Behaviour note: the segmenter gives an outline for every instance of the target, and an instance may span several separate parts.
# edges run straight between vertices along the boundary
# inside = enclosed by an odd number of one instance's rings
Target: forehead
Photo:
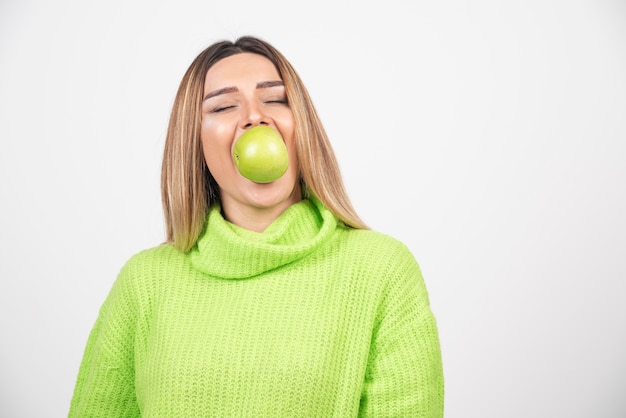
[[[236,86],[248,83],[256,85],[258,81],[271,81],[282,80],[278,72],[273,63],[264,56],[252,53],[240,53],[222,59],[214,64],[208,71],[205,78],[205,92],[218,88]]]

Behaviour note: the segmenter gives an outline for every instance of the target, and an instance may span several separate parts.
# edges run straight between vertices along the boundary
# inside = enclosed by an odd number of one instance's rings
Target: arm
[[[139,417],[140,413],[136,401],[134,382],[134,346],[135,326],[137,319],[132,283],[122,270],[101,309],[98,317],[88,339],[69,411],[69,417]]]
[[[438,418],[443,417],[444,381],[440,345],[435,318],[431,311],[427,291],[419,268],[411,254],[407,250],[402,252],[390,264],[389,282],[379,308],[377,324],[373,336],[362,395],[359,415],[363,417],[405,417]]]

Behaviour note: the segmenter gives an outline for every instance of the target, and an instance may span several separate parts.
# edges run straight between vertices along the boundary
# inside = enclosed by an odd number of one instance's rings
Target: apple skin
[[[289,163],[289,158],[286,146],[280,133],[274,129],[265,125],[261,125],[249,129],[240,136],[234,145],[232,152],[232,157],[236,167],[243,176],[252,181],[258,183],[270,183],[280,178],[287,170]]]

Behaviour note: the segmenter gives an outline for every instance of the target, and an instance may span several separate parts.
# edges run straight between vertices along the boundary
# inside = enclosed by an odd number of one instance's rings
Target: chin
[[[288,187],[289,182],[282,182],[283,178],[271,183],[254,183],[247,194],[252,206],[259,208],[271,208],[279,206],[285,206],[285,208],[298,201],[302,198],[301,192],[299,184],[295,183],[296,186]]]

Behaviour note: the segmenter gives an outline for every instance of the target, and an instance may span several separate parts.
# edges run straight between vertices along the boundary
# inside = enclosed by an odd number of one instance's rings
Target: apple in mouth
[[[261,125],[249,129],[240,136],[234,145],[232,152],[232,157],[235,165],[240,173],[246,178],[257,183],[270,183],[280,178],[287,170],[289,163],[289,157],[285,143],[279,132],[269,126]]]

